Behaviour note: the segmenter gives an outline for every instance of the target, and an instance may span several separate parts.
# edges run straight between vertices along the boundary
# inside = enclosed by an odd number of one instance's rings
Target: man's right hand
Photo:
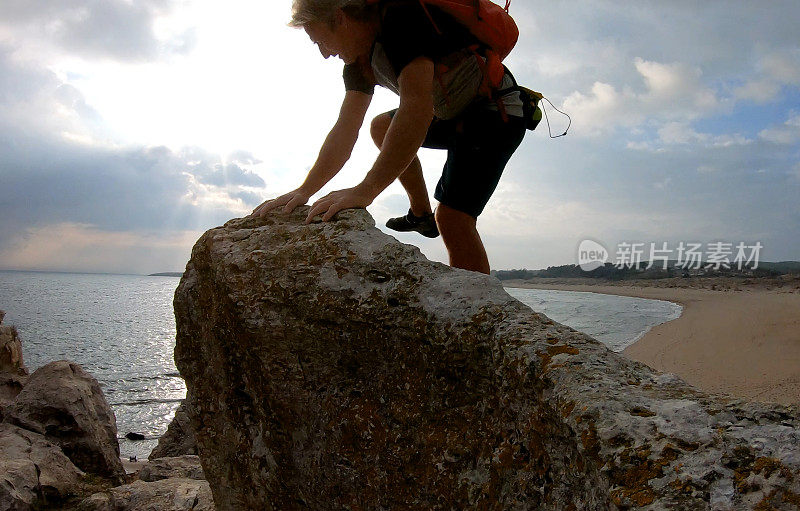
[[[250,216],[253,217],[264,216],[270,211],[279,207],[283,207],[283,213],[291,213],[297,206],[306,204],[310,198],[311,194],[302,189],[302,187],[273,199],[266,201],[256,208]]]

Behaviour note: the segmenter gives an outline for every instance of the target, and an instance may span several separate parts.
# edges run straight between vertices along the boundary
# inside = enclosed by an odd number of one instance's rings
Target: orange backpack
[[[490,0],[418,0],[427,12],[426,5],[432,5],[449,14],[468,28],[470,32],[474,35],[502,60],[508,55],[516,44],[519,36],[519,31],[515,22],[508,12],[510,0],[506,1],[505,7],[501,7]]]
[[[412,0],[419,2],[433,24],[437,32],[441,32],[427,9],[428,6],[434,6],[453,17],[464,26],[483,44],[483,48],[472,48],[476,53],[480,49],[486,60],[485,64],[479,59],[484,75],[484,82],[480,90],[484,95],[491,96],[491,90],[497,88],[502,81],[505,71],[501,62],[511,51],[516,44],[519,36],[518,27],[508,12],[511,0],[506,0],[505,7],[501,7],[490,0]],[[376,4],[381,0],[367,0],[367,4]]]

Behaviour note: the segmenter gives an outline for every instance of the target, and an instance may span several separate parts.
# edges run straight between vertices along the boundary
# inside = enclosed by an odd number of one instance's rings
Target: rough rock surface
[[[22,345],[16,329],[12,326],[3,326],[2,321],[5,313],[0,310],[0,421],[3,416],[3,410],[12,403],[21,390],[28,378],[28,372],[24,364],[23,358]]]
[[[796,509],[800,500],[800,414],[796,408],[744,403],[701,393],[675,377],[614,354],[597,341],[540,315],[509,296],[496,279],[430,262],[418,250],[378,231],[365,210],[340,212],[335,222],[303,224],[308,208],[300,208],[293,214],[233,220],[204,234],[196,244],[174,299],[177,327],[176,363],[192,394],[189,414],[206,474],[219,509],[385,509],[767,509]]]
[[[0,510],[11,510],[48,509],[50,505],[56,505],[79,491],[81,480],[83,474],[63,453],[60,448],[47,441],[43,436],[23,429],[13,425],[0,423]]]
[[[3,420],[5,407],[6,408],[11,405],[19,394],[27,381],[28,377],[7,373],[0,372],[0,421]]]
[[[97,493],[82,501],[77,508],[78,511],[215,511],[214,504],[208,482],[191,479],[172,478],[152,482],[136,481],[130,484],[116,487],[105,492]]]
[[[164,479],[175,478],[183,478],[199,480],[206,480],[199,457],[195,455],[185,455],[177,457],[164,457],[148,461],[146,465],[141,468],[138,474],[139,479],[146,482],[152,482]]]
[[[97,380],[75,363],[67,361],[56,361],[37,369],[12,404],[5,409],[4,421],[43,435],[51,442],[59,446],[71,461],[84,471],[108,478],[118,483],[125,482],[125,472],[120,459],[115,416],[104,396]]]
[[[27,376],[28,372],[24,365],[22,347],[16,328],[12,326],[2,326],[2,319],[5,315],[4,311],[0,311],[0,372],[12,373]]]
[[[189,400],[185,399],[176,410],[175,415],[164,435],[159,439],[158,444],[149,455],[150,460],[166,457],[176,457],[186,455],[197,455],[197,446],[194,434],[191,428],[186,408]]]

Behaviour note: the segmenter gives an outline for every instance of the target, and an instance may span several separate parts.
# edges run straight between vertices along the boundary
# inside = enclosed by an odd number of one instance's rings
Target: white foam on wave
[[[592,336],[616,352],[620,352],[640,339],[655,326],[679,318],[682,312],[682,305],[667,301],[587,292],[514,288],[505,288],[509,294],[537,312],[543,313],[552,319]]]

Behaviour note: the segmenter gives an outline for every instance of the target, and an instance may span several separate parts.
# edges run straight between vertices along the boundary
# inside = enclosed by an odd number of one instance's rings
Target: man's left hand
[[[318,200],[312,205],[309,213],[305,221],[308,225],[314,217],[321,214],[322,221],[329,221],[335,214],[344,209],[361,208],[365,208],[371,204],[376,196],[367,192],[361,186],[335,191]]]

